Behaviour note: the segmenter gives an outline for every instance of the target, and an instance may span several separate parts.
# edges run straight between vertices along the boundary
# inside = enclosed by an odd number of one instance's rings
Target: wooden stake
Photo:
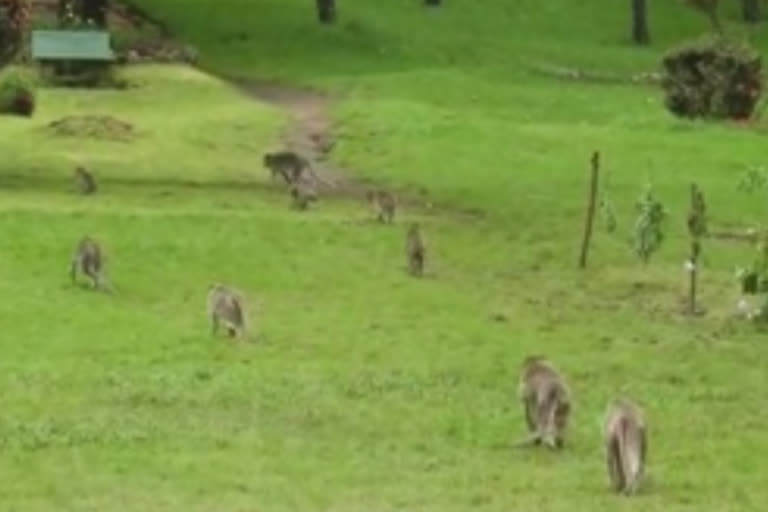
[[[579,268],[586,268],[590,243],[592,234],[598,184],[599,166],[599,152],[595,151],[592,156],[591,161],[592,168],[587,211],[585,227],[579,263]]]

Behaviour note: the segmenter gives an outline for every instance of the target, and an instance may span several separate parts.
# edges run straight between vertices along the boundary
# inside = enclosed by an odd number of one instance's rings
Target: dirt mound
[[[85,116],[70,116],[56,120],[48,124],[48,128],[55,134],[61,136],[87,137],[106,140],[124,141],[125,142],[131,140],[135,135],[134,127],[129,123],[120,120],[110,116],[102,116],[89,115]]]

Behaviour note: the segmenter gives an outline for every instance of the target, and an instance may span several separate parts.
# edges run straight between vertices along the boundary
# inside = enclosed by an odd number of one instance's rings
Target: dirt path
[[[330,95],[317,91],[268,82],[247,81],[249,82],[238,82],[239,87],[249,95],[263,102],[280,107],[289,113],[291,120],[282,135],[285,147],[296,151],[308,159],[317,173],[322,179],[330,181],[336,185],[335,191],[343,196],[362,192],[365,185],[353,178],[353,173],[332,163],[328,157],[334,146],[335,140],[330,113],[330,109],[335,99]]]
[[[373,185],[358,177],[353,170],[343,168],[333,163],[329,157],[336,140],[333,131],[330,109],[337,98],[322,92],[273,82],[239,81],[234,83],[249,96],[260,101],[280,107],[289,113],[291,118],[282,135],[285,148],[297,151],[309,160],[313,168],[322,179],[333,183],[333,187],[325,187],[324,194],[329,196],[358,198],[363,200],[365,193]],[[474,218],[483,216],[483,212],[477,209],[458,208],[454,206],[434,204],[425,189],[421,188],[417,190],[395,190],[399,204],[424,213],[450,212],[455,215]]]

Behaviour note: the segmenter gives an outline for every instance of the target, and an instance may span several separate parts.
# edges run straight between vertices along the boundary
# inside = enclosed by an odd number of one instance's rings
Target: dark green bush
[[[11,71],[0,76],[0,114],[10,114],[26,116],[28,117],[32,115],[35,109],[36,99],[35,85],[33,81],[23,74],[17,71]]]
[[[672,113],[680,117],[697,118],[745,119],[750,117],[762,93],[762,63],[760,55],[753,49],[746,45],[718,38],[707,38],[686,44],[667,53],[662,62],[662,86],[666,95],[665,104]]]

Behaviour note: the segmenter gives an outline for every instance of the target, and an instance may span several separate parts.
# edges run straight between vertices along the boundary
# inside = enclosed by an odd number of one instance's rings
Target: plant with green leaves
[[[691,204],[687,222],[688,231],[692,238],[698,239],[706,235],[708,231],[707,222],[707,211],[706,204],[703,193],[695,183],[691,185]]]
[[[635,223],[634,240],[634,251],[644,264],[648,262],[653,253],[657,251],[661,245],[664,239],[663,226],[663,222],[666,216],[665,209],[659,200],[654,197],[651,186],[648,186],[643,194],[640,198],[637,204],[638,216]]]
[[[755,257],[751,264],[747,267],[738,269],[737,274],[737,279],[739,280],[742,294],[749,296],[756,296],[763,295],[762,306],[755,311],[746,311],[747,317],[754,320],[763,322],[768,321],[768,232],[763,228],[759,234],[756,246]],[[742,301],[743,306],[742,309],[746,309],[746,302]]]
[[[687,219],[687,226],[691,239],[691,247],[689,259],[686,262],[686,269],[689,273],[689,314],[696,314],[699,312],[696,305],[698,266],[699,257],[701,252],[701,239],[708,233],[707,220],[707,208],[703,193],[695,183],[692,183],[690,190],[690,210]]]
[[[751,194],[757,190],[765,188],[768,183],[768,173],[764,166],[750,166],[740,177],[737,185],[737,189]]]
[[[737,276],[740,282],[742,293],[746,295],[756,295],[764,293],[768,293],[768,234],[763,230],[760,234],[756,246],[756,252],[754,260],[749,266],[739,269]]]
[[[610,183],[610,171],[604,174],[606,175],[599,194],[599,213],[602,224],[606,232],[610,234],[615,232],[618,225],[614,207],[609,195]]]
[[[612,202],[608,199],[604,198],[600,200],[599,211],[603,226],[607,233],[614,233],[618,224]]]

